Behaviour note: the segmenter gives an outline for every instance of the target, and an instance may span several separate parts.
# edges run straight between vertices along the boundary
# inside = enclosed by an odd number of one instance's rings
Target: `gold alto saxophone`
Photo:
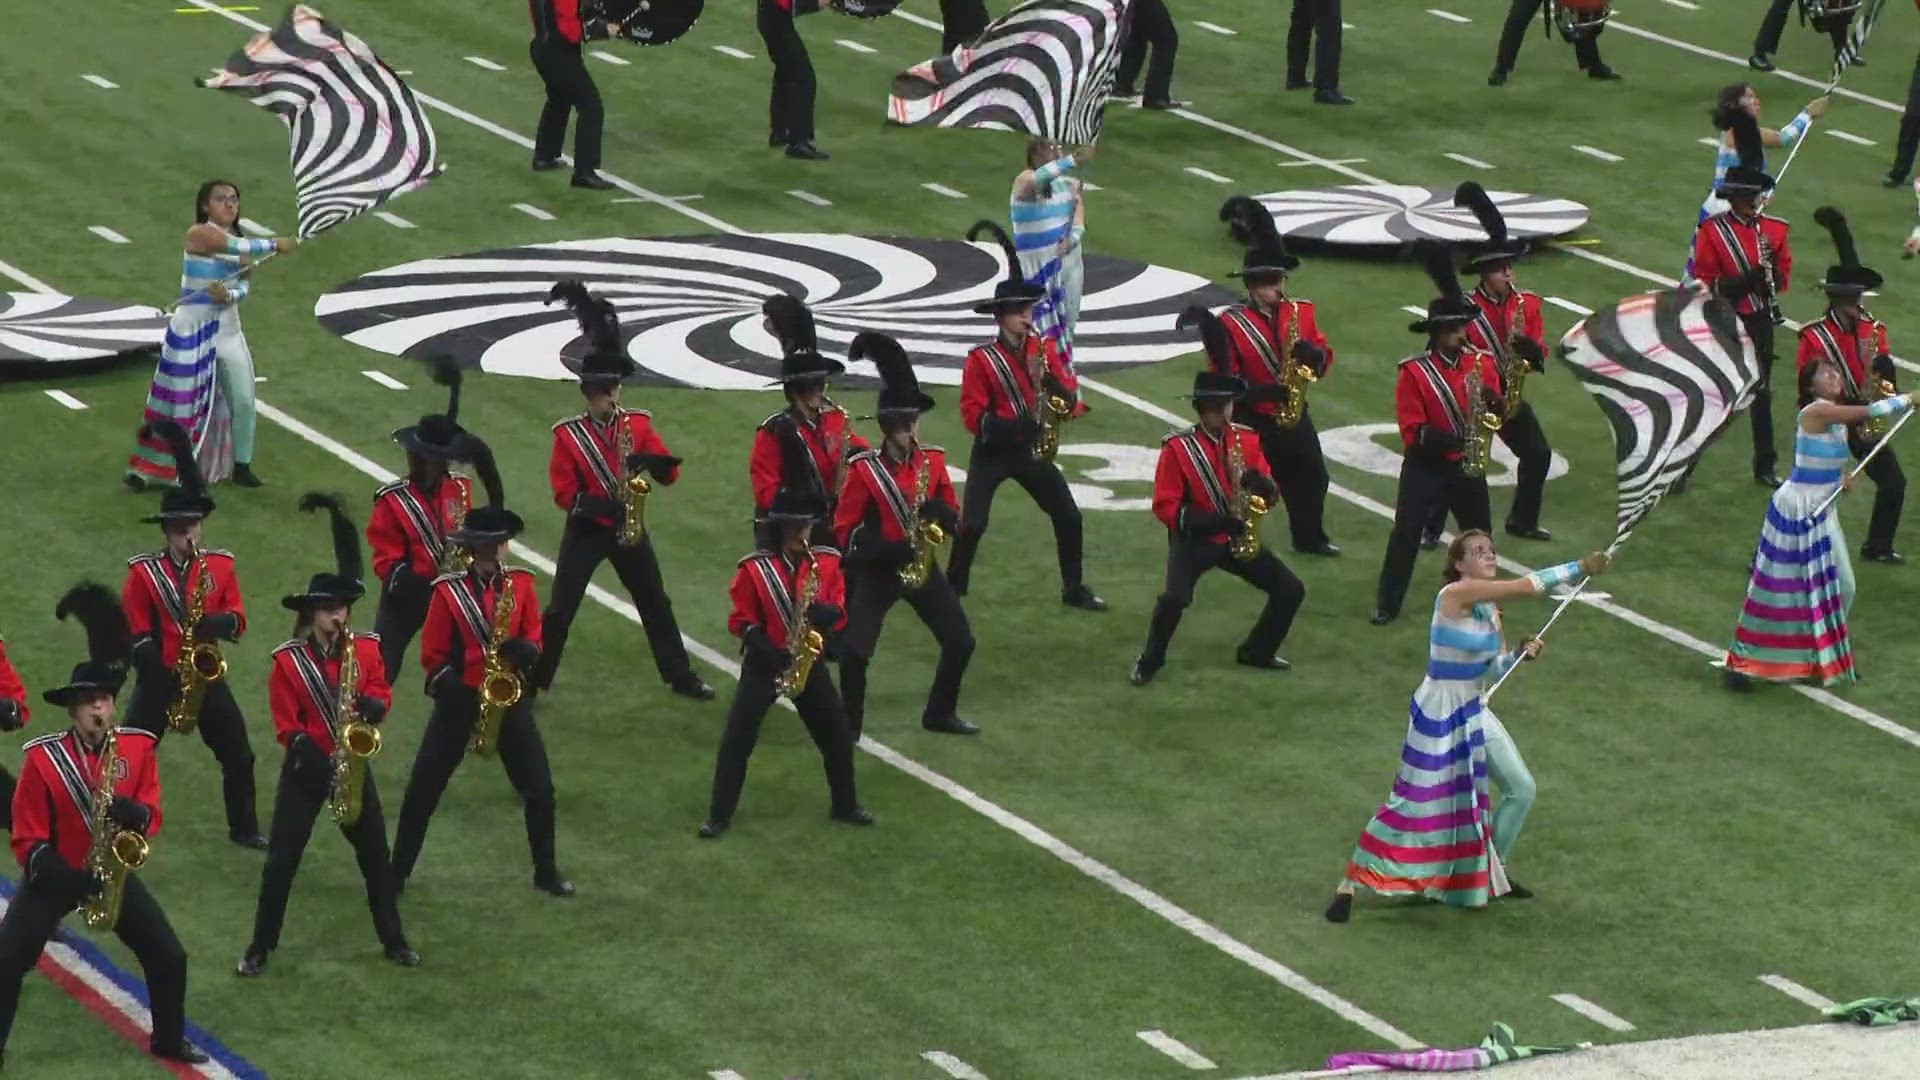
[[[1034,414],[1041,427],[1032,452],[1033,459],[1053,463],[1059,450],[1063,426],[1071,414],[1072,405],[1065,395],[1053,392],[1051,374],[1046,365],[1043,354],[1039,374],[1033,380],[1035,391]]]
[[[1501,371],[1507,394],[1504,419],[1512,419],[1523,401],[1524,383],[1530,372],[1529,364],[1516,353],[1515,346],[1520,336],[1526,308],[1524,296],[1516,287],[1509,291],[1516,303],[1510,321],[1504,345],[1504,361]]]
[[[196,546],[190,549],[191,563],[190,573],[197,575],[182,625],[182,637],[176,661],[176,674],[179,690],[167,712],[167,726],[172,733],[187,733],[194,730],[208,685],[223,679],[227,672],[227,663],[217,643],[198,639],[197,626],[204,617],[206,602],[212,586],[210,570],[205,557]]]
[[[616,452],[622,477],[622,489],[617,494],[622,503],[623,515],[617,543],[624,547],[633,547],[645,536],[645,510],[647,497],[651,490],[651,484],[639,470],[630,468],[627,463],[632,453],[632,433],[627,417],[623,411],[616,409],[615,420],[617,425]]]
[[[1757,220],[1755,225],[1756,235],[1756,244],[1759,255],[1759,260],[1764,271],[1767,295],[1766,300],[1769,316],[1775,325],[1781,325],[1786,321],[1779,302],[1774,253],[1761,221]]]
[[[824,636],[807,622],[807,611],[818,595],[819,577],[817,562],[810,557],[787,630],[787,636],[791,661],[786,669],[777,676],[774,684],[776,695],[791,700],[804,690],[810,678],[811,671],[824,649]]]
[[[342,652],[336,709],[332,732],[335,744],[329,812],[335,822],[344,827],[353,826],[360,817],[368,759],[380,753],[383,740],[378,728],[364,722],[358,711],[357,696],[359,665],[353,636],[344,625],[340,632]]]
[[[1873,371],[1869,357],[1873,350],[1876,337],[1871,331],[1872,320],[1863,309],[1856,318],[1855,331],[1856,355],[1861,358],[1866,374],[1866,399],[1864,403],[1869,405],[1898,394],[1897,388],[1891,380],[1879,376]],[[1890,421],[1888,417],[1869,417],[1858,424],[1863,439],[1871,443],[1878,442],[1888,432]]]
[[[500,593],[496,602],[489,640],[485,651],[483,672],[479,690],[480,706],[471,737],[470,750],[480,757],[490,757],[496,747],[499,730],[505,713],[519,701],[523,693],[523,681],[520,675],[500,653],[500,645],[509,635],[516,603],[510,576],[502,567]]]
[[[1277,424],[1284,428],[1292,428],[1298,425],[1306,407],[1308,385],[1319,378],[1310,367],[1293,359],[1292,352],[1299,339],[1298,326],[1298,301],[1287,301],[1288,329],[1281,346],[1281,362],[1285,374],[1284,385],[1285,397],[1276,417]]]
[[[109,815],[114,796],[114,783],[119,761],[116,732],[109,727],[102,747],[99,776],[92,794],[90,821],[93,837],[86,868],[102,882],[102,891],[87,900],[83,907],[84,922],[92,930],[109,930],[115,927],[120,916],[127,876],[145,865],[149,852],[148,841],[139,832],[121,829]]]
[[[1243,484],[1245,469],[1244,452],[1237,432],[1229,422],[1226,431],[1226,455],[1229,489],[1232,493],[1231,515],[1248,525],[1244,532],[1230,540],[1229,549],[1234,558],[1243,562],[1252,560],[1260,551],[1259,527],[1262,517],[1271,509],[1266,499],[1245,490]]]
[[[1466,381],[1467,430],[1463,432],[1462,471],[1467,477],[1484,477],[1490,462],[1492,435],[1503,427],[1503,418],[1487,408],[1483,383],[1477,358],[1470,352],[1465,355],[1471,364]]]
[[[466,574],[471,567],[472,555],[465,547],[443,538],[442,554],[439,567],[442,574]],[[449,537],[463,527],[467,512],[466,499],[462,497],[456,505],[446,532]],[[459,490],[453,474],[449,473],[446,482],[454,485],[456,495]]]
[[[912,558],[908,565],[899,571],[899,580],[904,590],[913,590],[922,587],[926,582],[934,565],[937,548],[947,543],[949,538],[945,530],[939,523],[916,517],[909,539],[912,547]],[[917,514],[928,498],[931,480],[930,458],[922,453],[916,439],[911,452],[922,455],[917,474],[913,510]]]

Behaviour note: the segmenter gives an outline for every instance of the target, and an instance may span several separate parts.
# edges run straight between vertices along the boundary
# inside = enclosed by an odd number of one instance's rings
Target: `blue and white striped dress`
[[[1033,316],[1037,332],[1054,339],[1071,371],[1073,361],[1073,328],[1077,322],[1084,277],[1080,230],[1073,225],[1081,194],[1080,181],[1072,175],[1077,163],[1069,154],[1034,169],[1038,198],[1030,202],[1016,196],[1009,202],[1012,234],[1023,277],[1045,289],[1045,296],[1036,303]]]
[[[1714,180],[1697,216],[1695,233],[1708,218],[1730,209],[1730,204],[1718,195],[1718,190],[1730,169],[1739,164],[1739,155],[1727,134],[1722,132],[1716,150]],[[1792,121],[1780,130],[1782,145],[1790,148],[1805,134],[1812,122],[1812,116],[1803,109]],[[1683,283],[1691,283],[1694,279],[1693,247],[1690,233],[1689,254],[1683,273]],[[1765,168],[1764,155],[1761,168]]]

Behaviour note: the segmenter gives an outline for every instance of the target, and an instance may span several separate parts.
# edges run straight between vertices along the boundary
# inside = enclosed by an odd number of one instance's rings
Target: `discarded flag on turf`
[[[195,80],[201,86],[239,93],[282,119],[291,134],[291,161],[298,206],[297,236],[304,240],[425,184],[442,170],[434,130],[409,87],[363,41],[304,5],[292,6],[272,32],[258,34],[214,76]]]
[[[1568,1051],[1570,1047],[1529,1046],[1516,1044],[1512,1028],[1503,1022],[1495,1022],[1488,1036],[1475,1047],[1455,1050],[1438,1049],[1398,1052],[1351,1052],[1332,1055],[1327,1062],[1328,1070],[1342,1070],[1362,1066],[1398,1071],[1434,1072],[1471,1071],[1530,1057]]]
[[[1606,414],[1614,434],[1618,491],[1617,545],[1694,466],[1736,415],[1748,405],[1759,377],[1755,347],[1731,307],[1701,291],[1670,289],[1626,298],[1578,322],[1562,339],[1558,352]]]
[[[1091,144],[1101,131],[1105,102],[1112,89],[1132,0],[1024,0],[992,23],[972,43],[910,69],[893,79],[888,118],[893,124],[1010,130],[1072,146]]]
[[[1825,1010],[1825,1015],[1831,1019],[1852,1021],[1863,1026],[1883,1026],[1905,1021],[1920,1020],[1920,997],[1906,999],[1883,997],[1871,997],[1834,1005]]]

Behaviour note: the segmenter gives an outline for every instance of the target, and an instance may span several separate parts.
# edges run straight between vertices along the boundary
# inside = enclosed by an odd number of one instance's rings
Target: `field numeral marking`
[[[408,390],[407,385],[381,371],[372,369],[362,371],[363,376],[385,387],[395,390]]]
[[[80,76],[86,81],[102,89],[112,90],[119,88],[117,84],[98,75],[89,73]]]
[[[1573,994],[1564,993],[1552,995],[1552,1000],[1615,1032],[1627,1032],[1635,1030],[1634,1025],[1596,1004]]]
[[[1823,1011],[1834,1006],[1835,1002],[1804,986],[1777,974],[1759,975],[1759,981],[1782,992],[1792,998],[1815,1009]]]
[[[43,391],[46,395],[70,410],[79,411],[89,409],[86,404],[65,391],[56,389],[50,389]]]
[[[1217,1067],[1215,1063],[1166,1033],[1156,1029],[1137,1031],[1136,1036],[1150,1046],[1191,1070],[1209,1070]]]
[[[989,1080],[984,1074],[953,1055],[944,1051],[926,1051],[921,1056],[926,1060],[957,1080]]]
[[[513,208],[537,220],[544,221],[555,221],[555,216],[549,212],[536,206],[524,203],[512,204]]]
[[[1699,9],[1697,4],[1689,0],[1663,0],[1668,4],[1685,10],[1696,11]]]
[[[742,1074],[729,1069],[713,1070],[708,1073],[710,1080],[747,1080]]]

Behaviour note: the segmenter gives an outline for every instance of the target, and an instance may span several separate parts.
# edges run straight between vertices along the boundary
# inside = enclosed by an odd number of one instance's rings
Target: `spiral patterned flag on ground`
[[[272,32],[257,35],[214,76],[196,81],[202,86],[239,93],[278,116],[289,128],[298,213],[297,235],[303,240],[423,185],[441,171],[433,128],[410,89],[364,42],[306,6],[294,6]]]

